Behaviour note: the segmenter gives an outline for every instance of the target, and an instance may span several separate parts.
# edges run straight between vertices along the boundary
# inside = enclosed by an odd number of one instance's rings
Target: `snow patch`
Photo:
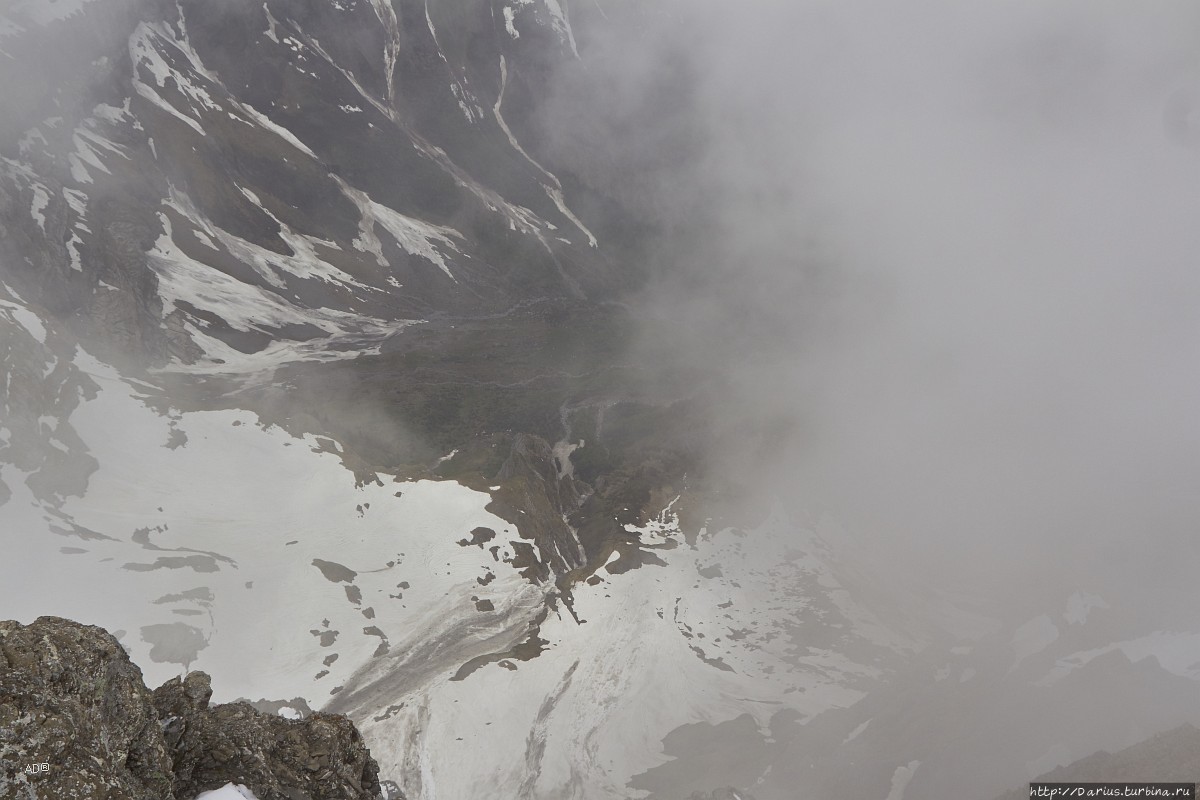
[[[197,796],[196,800],[258,800],[257,796],[246,786],[239,784],[227,783],[226,785],[215,790],[207,791],[203,792]]]
[[[693,548],[686,546],[672,510],[638,528],[627,527],[668,566],[647,565],[614,575],[599,571],[602,581],[572,586],[572,612],[558,603],[536,632],[544,650],[529,662],[510,659],[483,666],[463,680],[400,678],[378,697],[406,697],[406,703],[381,714],[377,708],[353,712],[384,772],[424,792],[431,778],[442,797],[573,797],[572,786],[587,786],[589,797],[626,798],[631,777],[667,762],[662,738],[682,725],[699,722],[720,723],[750,711],[764,730],[775,712],[790,707],[806,717],[855,703],[863,694],[850,685],[877,672],[836,652],[808,647],[801,627],[837,620],[840,635],[878,648],[885,639],[855,620],[867,618],[862,610],[841,614],[829,570],[818,558],[795,555],[796,543],[809,541],[784,518],[775,516],[743,537],[730,531],[700,533]],[[726,574],[696,581],[697,569],[719,564]],[[780,617],[779,605],[796,606],[796,617]],[[418,748],[428,752],[431,764],[419,768]],[[474,755],[470,760],[457,756],[465,747]]]
[[[864,732],[871,722],[873,718],[871,718],[858,725],[843,741],[843,745],[847,744],[855,739]]]
[[[79,237],[77,232],[73,230],[66,244],[70,261],[70,268],[75,271],[82,272],[82,257],[80,248],[84,244]]]
[[[886,800],[903,800],[907,786],[921,763],[919,760],[913,760],[906,765],[897,767],[894,772],[891,781],[891,787]]]
[[[315,153],[289,130],[275,123],[259,111],[248,104],[238,103],[237,106],[252,122],[265,130],[275,134],[297,149],[314,159],[318,158]]]
[[[94,0],[57,0],[51,3],[44,0],[25,0],[11,4],[7,10],[10,15],[28,24],[39,26],[44,26],[70,18],[82,12],[83,7]],[[24,29],[10,22],[7,26],[0,21],[0,37],[21,31]]]
[[[335,176],[343,192],[358,208],[360,215],[360,233],[353,243],[361,252],[373,253],[379,266],[388,266],[376,230],[376,225],[386,231],[406,253],[424,258],[434,264],[454,282],[458,282],[446,262],[444,255],[439,249],[459,252],[451,237],[463,238],[459,232],[451,228],[438,226],[406,216],[372,200],[366,193],[354,188]]]
[[[551,17],[551,24],[555,31],[565,38],[574,56],[579,59],[579,54],[568,16],[563,5],[557,0],[544,0],[547,9]]]
[[[266,17],[268,25],[265,35],[272,41],[278,44],[280,41],[277,34],[278,23],[269,8],[267,3],[263,2],[263,7]]]
[[[408,323],[388,323],[382,320],[327,308],[301,309],[277,294],[257,286],[245,283],[187,255],[176,245],[170,215],[159,212],[164,231],[148,254],[148,262],[159,278],[159,292],[165,317],[185,303],[218,316],[234,330],[272,332],[289,325],[312,325],[329,335],[307,343],[276,341],[259,353],[249,358],[202,331],[193,322],[186,325],[190,336],[218,365],[222,361],[247,369],[264,368],[269,357],[287,360],[329,360],[348,357],[363,352],[363,346],[375,347],[388,335]],[[266,256],[256,251],[254,246],[213,227],[206,231],[247,259],[250,264],[265,269]],[[325,277],[330,273],[304,252],[291,260],[272,252],[273,264],[284,265],[306,277]]]
[[[159,90],[165,90],[167,80],[173,78],[176,90],[186,99],[203,107],[215,107],[208,93],[180,72],[174,69],[167,59],[166,48],[170,47],[178,55],[187,56],[166,23],[151,23],[143,22],[138,25],[129,41],[129,52],[134,72],[134,86],[139,95],[157,107],[183,122],[201,135],[206,135],[198,120],[182,112],[160,94]],[[150,83],[142,78],[147,72],[150,78]]]
[[[0,299],[0,311],[22,327],[40,344],[45,344],[47,335],[47,329],[39,317],[23,305],[13,303]],[[11,295],[17,296],[9,290]]]
[[[1092,609],[1106,609],[1110,607],[1101,597],[1082,591],[1075,591],[1068,600],[1063,616],[1066,622],[1073,625],[1085,624]]]
[[[46,231],[45,227],[46,219],[44,212],[48,205],[50,200],[49,194],[46,188],[39,183],[34,182],[32,186],[33,195],[31,209],[31,214],[44,234]]]
[[[541,181],[543,188],[561,214],[569,220],[585,235],[590,247],[597,247],[598,243],[596,237],[569,208],[566,204],[559,179],[529,155],[520,144],[502,116],[502,103],[508,79],[507,62],[505,56],[501,54],[500,59],[501,85],[493,111],[494,118],[506,136],[510,144],[545,180]]]
[[[191,611],[188,666],[211,673],[217,702],[240,697],[332,697],[368,664],[388,665],[380,650],[389,640],[400,657],[420,640],[428,643],[422,654],[452,652],[455,646],[487,648],[487,627],[521,632],[544,605],[545,587],[535,587],[484,549],[460,547],[456,542],[477,526],[505,532],[512,527],[485,509],[492,497],[451,482],[406,482],[401,493],[387,475],[363,484],[317,436],[295,437],[240,410],[159,413],[147,405],[155,388],[128,380],[81,350],[74,361],[100,388],[96,397],[81,402],[69,421],[98,465],[81,497],[68,498],[52,518],[22,480],[13,481],[13,497],[0,510],[0,527],[25,558],[0,560],[0,581],[6,586],[6,615],[25,622],[43,614],[55,614],[106,627],[144,632],[124,640],[151,686],[177,675],[186,656],[155,647],[155,631],[179,621],[176,609]],[[87,554],[66,561],[56,556],[63,539],[49,529],[60,517],[107,538],[90,539]],[[316,559],[344,564],[355,573],[352,584],[332,583],[312,564]],[[451,657],[418,660],[448,680],[461,664]],[[492,601],[495,612],[478,611],[475,597]],[[476,580],[489,571],[496,576],[484,586]],[[283,595],[272,588],[287,585],[293,589]]]

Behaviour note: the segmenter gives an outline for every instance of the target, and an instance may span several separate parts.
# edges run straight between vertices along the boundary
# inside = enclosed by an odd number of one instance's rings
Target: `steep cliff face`
[[[152,363],[233,368],[276,363],[281,355],[326,359],[370,350],[402,325],[446,313],[495,313],[528,299],[610,295],[627,275],[596,245],[607,224],[601,199],[542,159],[524,121],[553,64],[574,56],[571,30],[557,3],[518,3],[502,12],[491,2],[442,4],[356,0],[307,6],[279,0],[260,3],[80,2],[45,20],[25,3],[0,20],[0,85],[15,97],[0,134],[0,238],[10,279],[22,293],[82,334],[104,333],[97,346]]]
[[[43,617],[28,626],[0,621],[0,796],[17,800],[190,800],[198,794],[233,782],[250,788],[261,800],[374,800],[383,797],[376,764],[352,723],[342,716],[318,713],[297,721],[260,713],[247,704],[209,705],[211,690],[208,676],[198,672],[171,680],[152,693],[118,641],[103,629],[53,617]]]

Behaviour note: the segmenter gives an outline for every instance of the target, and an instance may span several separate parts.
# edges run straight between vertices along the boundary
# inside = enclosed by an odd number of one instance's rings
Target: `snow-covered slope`
[[[4,509],[9,545],[23,556],[5,561],[6,610],[19,619],[51,613],[126,632],[122,640],[154,684],[191,667],[211,672],[219,696],[327,698],[374,654],[402,644],[417,630],[435,632],[459,615],[481,639],[485,631],[519,628],[541,609],[543,593],[528,585],[504,560],[512,558],[511,548],[502,545],[498,562],[490,553],[455,544],[475,528],[492,527],[502,539],[511,526],[483,510],[489,497],[449,482],[394,483],[383,478],[360,486],[342,465],[333,442],[293,438],[278,428],[261,428],[251,413],[228,411],[161,414],[145,405],[156,397],[81,351],[71,364],[100,388],[70,416],[81,447],[99,464],[83,493],[52,507],[36,497],[19,470],[7,465],[2,475],[14,494]],[[495,612],[479,613],[474,597],[495,603]],[[491,573],[496,577],[484,587],[475,580]],[[241,666],[255,652],[254,670]]]
[[[494,313],[523,300],[611,292],[614,285],[595,233],[576,212],[559,176],[516,137],[517,111],[500,117],[501,96],[540,79],[547,59],[571,58],[570,29],[558,5],[521,4],[530,41],[516,43],[500,27],[471,45],[491,53],[485,62],[464,51],[463,30],[491,24],[492,8],[480,1],[449,10],[406,2],[349,1],[302,10],[282,1],[223,6],[219,13],[198,2],[64,3],[51,18],[34,23],[29,2],[12,10],[2,30],[8,58],[0,58],[0,84],[29,84],[21,69],[49,49],[67,52],[8,114],[0,173],[9,241],[9,269],[31,299],[76,315],[76,327],[107,326],[125,350],[159,363],[233,368],[270,347],[277,362],[285,345],[297,359],[370,352],[385,336],[411,321],[445,313]]]
[[[127,378],[78,347],[69,359],[54,357],[55,367],[87,387],[68,416],[41,418],[39,432],[53,445],[62,437],[94,467],[78,487],[58,495],[39,491],[44,464],[5,465],[0,474],[12,495],[2,507],[8,546],[23,556],[3,564],[6,613],[20,620],[51,613],[114,629],[153,685],[190,668],[212,673],[217,700],[300,697],[350,714],[363,726],[385,771],[413,797],[466,797],[496,786],[529,797],[625,797],[629,780],[670,760],[658,743],[679,725],[722,722],[749,710],[762,728],[784,708],[806,716],[853,704],[883,671],[874,661],[912,648],[855,604],[827,563],[828,547],[813,531],[803,536],[779,513],[752,531],[704,531],[687,542],[670,507],[635,536],[658,558],[632,570],[633,551],[614,551],[593,578],[574,587],[569,608],[553,583],[523,576],[515,527],[486,510],[490,496],[449,481],[397,481],[384,473],[369,481],[344,467],[338,443],[314,436],[295,437],[245,411],[180,411],[153,385]],[[6,300],[9,326],[20,326],[27,347],[45,334],[45,326],[20,304]]]
[[[1146,620],[1105,587],[1065,585],[1022,597],[1020,613],[913,585],[874,562],[832,523],[781,502],[755,520],[702,523],[705,496],[692,485],[697,422],[688,385],[672,394],[644,376],[670,368],[625,363],[624,319],[592,312],[616,307],[639,228],[551,156],[534,123],[537,95],[554,66],[587,54],[562,0],[444,3],[421,0],[338,0],[332,3],[76,2],[14,4],[0,20],[0,77],[22,76],[40,48],[61,53],[40,85],[12,96],[0,128],[0,592],[3,617],[65,616],[114,629],[153,685],[191,668],[211,673],[217,702],[247,697],[289,716],[324,707],[354,717],[388,777],[410,798],[689,798],[733,788],[762,800],[800,796],[886,798],[986,796],[1096,749],[1124,747],[1167,723],[1200,718],[1200,631],[1186,619]]]

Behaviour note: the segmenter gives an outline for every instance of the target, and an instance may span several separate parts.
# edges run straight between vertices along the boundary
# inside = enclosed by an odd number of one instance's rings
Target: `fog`
[[[601,241],[597,260],[635,249],[649,280],[631,291],[635,366],[662,367],[662,394],[688,398],[707,448],[696,483],[729,506],[705,510],[745,529],[778,504],[796,520],[830,520],[831,562],[848,552],[859,581],[815,598],[781,592],[760,607],[781,614],[761,640],[785,639],[780,663],[818,656],[787,675],[763,669],[771,700],[721,694],[719,705],[682,709],[690,721],[662,740],[665,765],[631,777],[660,798],[716,787],[744,783],[759,800],[790,798],[801,783],[814,796],[872,796],[922,757],[910,796],[953,797],[985,770],[987,797],[1043,769],[1104,747],[1124,746],[1185,720],[1200,723],[1199,662],[1171,671],[1108,645],[1165,631],[1192,634],[1166,643],[1182,663],[1194,647],[1200,543],[1200,6],[1190,0],[1131,4],[1093,0],[886,3],[809,0],[575,0],[568,10],[581,58],[555,68],[541,107],[512,109],[517,137],[557,176],[582,219],[611,199],[643,225],[608,228],[629,241]],[[410,372],[384,357],[221,379],[152,374],[181,413],[209,405],[254,407],[263,423],[335,438],[360,482],[452,458],[466,429],[429,388],[452,382],[512,389],[550,367],[512,356],[539,325],[459,335],[449,318],[426,339],[389,339],[383,357],[413,348]],[[14,56],[0,73],[1,139],[11,139],[35,120],[125,94],[124,64],[94,59],[125,38],[140,0],[127,0],[106,29],[74,21],[78,49],[38,72]],[[1038,682],[1070,658],[1052,659],[1008,680],[1022,658],[1013,631],[1043,615],[1065,654],[1111,656],[1107,674],[1049,686]],[[817,604],[842,591],[918,642],[887,663]],[[787,704],[828,676],[864,693],[856,704],[803,718]],[[956,601],[996,623],[965,647],[934,612]],[[1112,608],[1111,628],[1089,640],[1062,612],[1072,599],[1094,595],[1070,616]],[[556,388],[535,399],[464,394],[464,406],[537,408]],[[651,726],[672,696],[647,683],[645,713],[632,724]],[[577,706],[586,745],[610,718]],[[688,646],[723,679],[755,681],[695,647]],[[30,449],[52,447],[30,400]],[[478,340],[494,347],[502,367],[464,358]],[[52,302],[63,283],[43,282],[48,322],[67,324]],[[753,549],[739,550],[755,570],[788,547]],[[386,43],[372,28],[362,36],[380,68]],[[526,419],[566,420],[552,404],[546,414],[512,414],[514,432]],[[1082,711],[1078,721],[1032,730],[1031,723]],[[6,44],[33,63],[37,39]],[[825,638],[802,642],[806,612]],[[864,667],[840,674],[829,653]],[[310,233],[326,236],[340,220],[321,220]],[[580,348],[584,358],[609,358],[609,348]],[[612,595],[639,584],[612,580]],[[525,249],[497,253],[517,263]],[[59,290],[64,309],[79,300]]]
[[[658,249],[647,254],[661,277],[644,299],[654,318],[644,337],[654,356],[702,366],[723,384],[715,426],[759,423],[772,447],[724,438],[712,461],[726,476],[836,516],[886,562],[934,584],[993,589],[1021,604],[1037,581],[1102,587],[1120,577],[1130,599],[1164,585],[1154,603],[1179,593],[1198,562],[1194,535],[1200,515],[1200,274],[1194,267],[1200,248],[1200,9],[1192,3],[1037,2],[970,4],[924,0],[916,4],[789,2],[659,4],[657,8],[609,6],[588,18],[587,64],[561,80],[548,122],[561,156],[586,164],[614,160],[632,167],[611,181],[664,231]]]

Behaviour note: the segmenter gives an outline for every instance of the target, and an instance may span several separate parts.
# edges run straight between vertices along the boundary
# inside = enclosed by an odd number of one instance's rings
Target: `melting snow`
[[[71,269],[75,271],[82,272],[82,259],[80,249],[83,243],[79,237],[77,232],[73,231],[67,243],[67,246]]]
[[[502,103],[508,75],[506,58],[500,55],[501,85],[493,111],[494,117],[513,148],[547,180],[542,181],[543,188],[560,212],[585,235],[591,247],[596,247],[598,243],[596,237],[569,208],[566,204],[559,179],[529,155],[520,144],[502,116]]]
[[[280,41],[277,35],[277,30],[278,22],[273,16],[266,2],[264,2],[263,7],[266,17],[268,25],[266,33],[267,37],[275,43],[279,43]]]
[[[31,208],[31,214],[38,224],[43,233],[46,233],[45,226],[46,220],[44,212],[49,203],[50,199],[49,195],[45,187],[36,182],[32,184],[33,197]]]
[[[35,25],[46,25],[67,19],[81,12],[84,6],[94,0],[56,0],[56,2],[46,2],[46,0],[26,0],[12,4],[7,10],[8,14]],[[0,36],[19,31],[19,26],[12,26],[17,30],[5,30],[5,25],[0,22]]]
[[[561,35],[565,37],[573,54],[578,58],[579,54],[573,32],[564,8],[558,0],[544,0],[546,7],[550,14],[552,27]]]
[[[312,158],[317,159],[316,154],[301,141],[289,130],[275,123],[251,106],[238,103],[238,108],[256,124],[264,129],[276,134],[294,147]]]
[[[453,281],[457,282],[438,247],[458,252],[450,236],[461,238],[461,234],[454,229],[438,226],[406,216],[372,200],[366,193],[356,189],[338,179],[343,192],[357,207],[360,213],[360,234],[353,244],[361,251],[372,253],[380,266],[387,266],[375,228],[379,226],[391,235],[398,245],[409,254],[423,257],[434,264]]]
[[[780,708],[791,707],[805,716],[852,704],[863,695],[848,684],[873,670],[834,653],[799,647],[787,632],[797,620],[779,619],[776,610],[784,596],[805,614],[817,609],[836,614],[827,605],[829,593],[810,577],[828,569],[815,559],[786,555],[802,537],[778,516],[745,537],[757,543],[753,550],[743,549],[743,538],[731,532],[699,534],[695,549],[686,546],[671,513],[639,530],[645,543],[673,548],[653,550],[668,566],[647,565],[615,576],[600,569],[601,582],[572,587],[574,617],[560,606],[539,628],[545,649],[533,660],[490,663],[459,682],[437,674],[397,678],[383,697],[405,697],[405,703],[381,714],[377,708],[355,713],[384,772],[425,793],[428,778],[436,779],[439,796],[570,797],[572,786],[589,786],[589,798],[627,798],[629,778],[670,760],[662,752],[662,737],[682,725],[702,721],[716,724],[751,710],[762,727]],[[726,576],[697,579],[697,568],[720,562]],[[422,769],[413,763],[417,742],[433,762]],[[845,634],[863,636],[857,620]],[[458,755],[466,748],[473,758]]]
[[[159,295],[162,300],[164,317],[184,303],[218,316],[235,330],[271,332],[289,325],[312,325],[329,335],[304,343],[276,341],[259,353],[248,356],[225,345],[190,322],[185,325],[191,338],[218,364],[197,367],[196,371],[209,371],[214,366],[227,369],[257,369],[271,366],[271,360],[332,360],[362,353],[366,347],[376,347],[385,336],[409,323],[388,323],[382,320],[328,308],[300,308],[274,292],[241,281],[187,255],[176,245],[170,216],[160,211],[164,231],[148,254],[148,262],[159,278]],[[214,227],[204,231],[215,237],[250,264],[265,272],[269,266],[278,266],[306,277],[334,278],[341,273],[315,259],[310,248],[291,258],[263,251]],[[176,194],[172,208],[184,208]],[[296,247],[306,242],[297,237],[292,240]]]
[[[39,317],[22,305],[0,299],[0,312],[4,313],[12,320],[20,325],[35,339],[42,345],[46,342],[47,330]],[[13,291],[4,284],[5,289],[13,296],[20,300]]]
[[[140,388],[123,381],[115,371],[81,352],[74,362],[102,387],[96,399],[83,401],[69,421],[99,466],[81,497],[69,497],[59,512],[72,522],[103,537],[79,542],[90,554],[65,561],[56,555],[63,540],[49,531],[55,520],[21,480],[10,481],[14,497],[0,509],[0,526],[24,557],[0,561],[0,579],[6,587],[6,615],[26,621],[46,613],[143,633],[124,640],[151,686],[177,674],[184,658],[167,647],[155,650],[157,632],[181,620],[174,610],[199,611],[187,617],[190,668],[211,672],[218,702],[240,696],[328,698],[389,641],[400,654],[420,635],[437,645],[452,630],[469,646],[487,646],[487,627],[523,629],[541,607],[545,589],[534,587],[487,551],[456,544],[475,527],[490,527],[506,542],[511,526],[485,510],[491,496],[450,482],[416,481],[398,486],[386,478],[362,484],[317,437],[296,438],[241,411],[158,413],[146,405]],[[353,596],[313,567],[314,560],[335,561],[355,571]],[[480,613],[472,597],[491,599],[497,611]],[[476,580],[490,570],[497,576],[484,587]],[[181,434],[185,441],[168,448]]]

